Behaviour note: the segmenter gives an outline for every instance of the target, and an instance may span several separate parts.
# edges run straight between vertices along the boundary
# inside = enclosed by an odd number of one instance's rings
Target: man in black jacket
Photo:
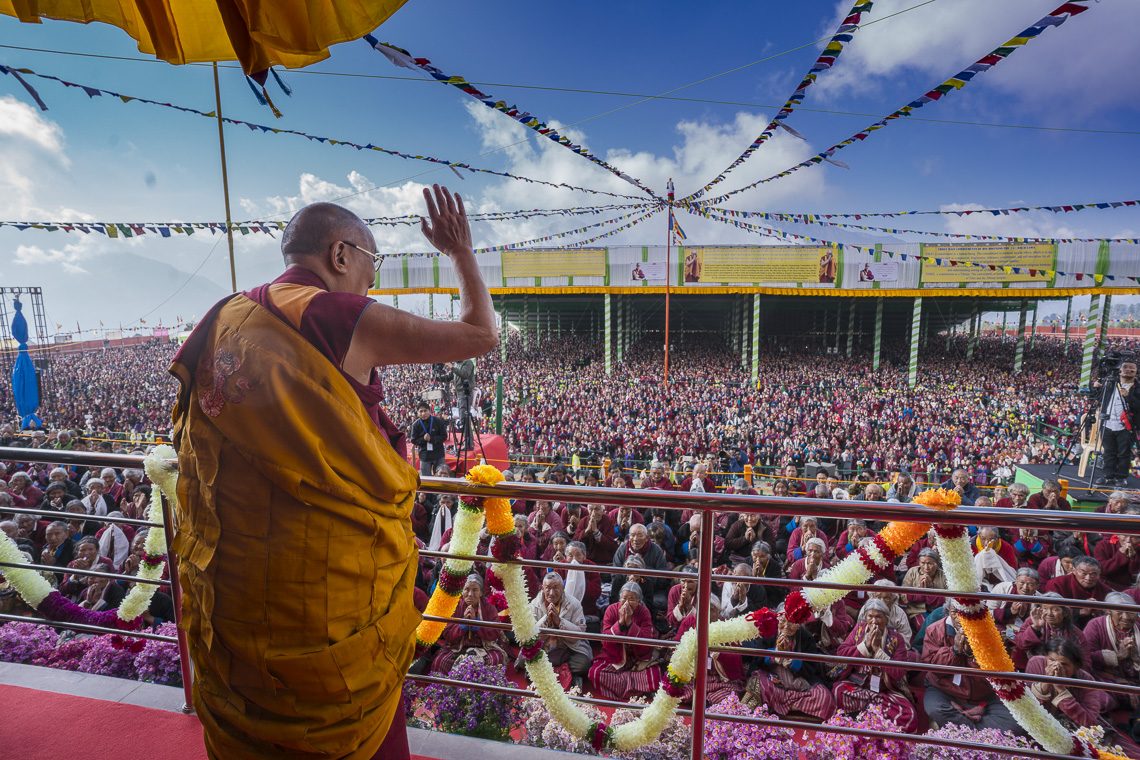
[[[1118,379],[1114,388],[1107,389],[1102,404],[1102,418],[1104,422],[1102,445],[1104,465],[1104,476],[1097,482],[1110,486],[1126,486],[1131,464],[1132,446],[1136,437],[1135,426],[1140,420],[1136,413],[1140,411],[1140,384],[1136,383],[1137,362],[1125,360],[1121,365]],[[1093,385],[1099,387],[1102,383],[1098,381]]]
[[[445,453],[444,445],[447,435],[447,425],[444,419],[432,415],[428,403],[420,401],[417,408],[419,418],[412,426],[410,432],[410,440],[416,446],[419,457],[421,475],[431,475],[438,464],[443,461]]]

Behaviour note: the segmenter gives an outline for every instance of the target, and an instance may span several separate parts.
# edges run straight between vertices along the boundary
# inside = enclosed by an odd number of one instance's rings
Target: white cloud
[[[1134,42],[1135,29],[1140,28],[1140,4],[1132,0],[1101,0],[1090,4],[1088,11],[1044,32],[993,69],[978,76],[963,93],[950,96],[957,101],[973,88],[996,89],[1015,96],[1020,104],[1040,113],[1051,113],[1063,102],[1067,118],[1085,116],[1108,104],[1132,104],[1140,94],[1140,78],[1131,75],[1140,65],[1140,48]],[[930,77],[930,87],[969,65],[1057,7],[1057,0],[1021,0],[1017,2],[994,2],[990,0],[955,0],[936,2],[859,30],[835,67],[820,78],[813,94],[835,98],[872,89],[888,88],[893,98],[897,90],[892,80],[908,70]],[[916,5],[915,0],[876,0],[872,13],[864,18],[865,23]],[[839,0],[823,34],[830,34],[852,5],[848,0]],[[923,93],[897,92],[898,106]]]
[[[0,96],[0,138],[9,139],[32,145],[52,155],[65,164],[67,159],[63,152],[63,131],[56,123],[44,118],[39,110],[11,96]]]

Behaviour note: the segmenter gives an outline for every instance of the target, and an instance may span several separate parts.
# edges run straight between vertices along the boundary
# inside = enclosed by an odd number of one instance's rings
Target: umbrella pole
[[[228,174],[223,127],[223,121],[217,62],[213,66],[213,75],[216,105],[215,115],[217,119],[223,188],[225,211],[226,231],[229,253],[229,260],[232,292],[237,292],[233,236],[233,228],[231,216],[228,180]]]

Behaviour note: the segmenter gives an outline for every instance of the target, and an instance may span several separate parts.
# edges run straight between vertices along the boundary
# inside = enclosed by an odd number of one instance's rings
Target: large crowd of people
[[[1008,481],[1014,466],[1062,457],[1068,440],[1040,438],[1037,424],[1075,430],[1088,403],[1076,392],[1078,346],[1039,338],[1020,373],[1012,372],[1012,343],[985,339],[967,362],[965,341],[937,339],[924,346],[917,388],[909,388],[901,364],[904,346],[886,346],[884,366],[873,372],[867,355],[813,354],[773,342],[762,353],[758,385],[714,336],[685,338],[676,351],[668,389],[660,381],[660,352],[643,340],[607,375],[595,338],[551,337],[526,349],[511,335],[505,365],[497,352],[479,359],[475,407],[487,405],[497,372],[505,375],[505,435],[511,454],[510,479],[633,488],[909,502],[925,488],[942,483],[973,505],[1071,509],[1060,485],[1050,481],[1036,493]],[[640,645],[551,636],[544,643],[562,678],[608,700],[652,695],[661,681],[670,650],[658,642],[677,639],[696,622],[700,532],[712,530],[713,566],[733,580],[715,584],[708,613],[714,621],[780,606],[788,588],[762,579],[812,580],[868,540],[882,524],[807,513],[793,517],[720,513],[713,519],[665,508],[615,508],[583,502],[516,501],[513,505],[524,557],[553,564],[526,570],[531,613],[544,628],[608,633],[648,640]],[[753,643],[782,656],[712,655],[707,663],[710,704],[732,693],[783,717],[818,721],[878,704],[905,732],[948,723],[1024,733],[983,678],[911,670],[910,662],[977,667],[948,597],[913,590],[947,588],[941,561],[932,535],[876,580],[882,591],[852,592],[813,622],[800,626],[783,621],[774,637]],[[1134,613],[1056,605],[1057,598],[1140,604],[1140,537],[1062,531],[971,529],[976,567],[986,589],[1025,600],[989,602],[1017,667],[1027,672],[1134,685],[1140,678],[1140,627]],[[74,601],[96,609],[114,608],[123,598],[124,584],[70,573],[73,568],[132,572],[141,557],[143,534],[99,518],[141,515],[149,488],[140,471],[3,462],[0,466],[0,527],[33,561],[56,568],[44,576]],[[48,429],[28,434],[0,425],[0,444],[69,449],[130,450],[166,431],[174,384],[165,374],[173,347],[157,343],[60,357],[43,411]],[[515,669],[519,648],[506,631],[475,624],[504,618],[500,583],[488,566],[477,564],[463,589],[457,619],[414,668],[443,674],[464,653]],[[1102,725],[1130,751],[1139,700],[1111,689],[1033,684],[1029,690],[1069,727]],[[425,366],[386,368],[386,407],[414,435],[420,399],[440,384]],[[425,548],[447,550],[456,507],[454,498],[419,494],[412,527]],[[439,562],[423,560],[417,585],[421,606],[438,580]],[[1140,513],[1130,492],[1112,491],[1104,511]],[[160,593],[147,616],[150,624],[171,618],[170,598]],[[67,520],[4,512],[7,506],[75,513]],[[859,664],[836,666],[796,654],[827,654],[858,658]],[[693,574],[680,582],[642,573],[661,569]],[[0,591],[0,603],[19,609],[12,593]]]

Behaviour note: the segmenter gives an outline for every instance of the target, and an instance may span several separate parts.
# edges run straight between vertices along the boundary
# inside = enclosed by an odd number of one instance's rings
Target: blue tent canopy
[[[17,344],[18,352],[12,373],[12,389],[17,411],[21,419],[21,429],[25,429],[42,427],[42,421],[36,414],[40,401],[37,373],[29,352],[27,343],[29,336],[27,320],[22,312],[22,304],[18,298],[14,302],[15,315],[12,321],[11,333]]]

